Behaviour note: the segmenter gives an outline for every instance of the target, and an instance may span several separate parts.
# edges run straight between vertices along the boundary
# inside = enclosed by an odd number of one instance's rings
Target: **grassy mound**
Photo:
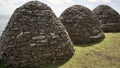
[[[120,33],[106,33],[105,36],[106,34],[106,38],[101,42],[97,44],[83,44],[74,46],[74,47],[76,50],[75,54],[71,59],[71,60],[58,63],[46,65],[46,66],[42,68],[120,68]],[[2,68],[1,66],[0,68]]]

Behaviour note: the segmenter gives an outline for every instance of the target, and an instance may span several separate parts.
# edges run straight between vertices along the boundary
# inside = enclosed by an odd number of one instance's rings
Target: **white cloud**
[[[52,3],[57,4],[62,4],[69,3],[73,3],[73,0],[48,0]]]
[[[102,0],[103,2],[110,3],[112,1],[110,0]]]
[[[2,9],[2,11],[0,11],[0,12],[4,12],[5,13],[0,13],[0,14],[9,13],[13,12],[16,8],[25,3],[29,1],[32,1],[30,0],[0,0],[0,9]],[[73,2],[73,0],[47,0],[49,1],[48,3],[49,5],[49,2],[50,2],[56,5],[63,4],[67,4],[65,3],[70,4],[74,3]],[[40,0],[38,1],[43,1],[44,3],[44,0]]]
[[[0,9],[2,9],[2,12],[5,12],[0,14],[3,14],[11,13],[20,5],[17,5],[21,2],[26,2],[28,0],[0,0]]]
[[[99,0],[87,0],[90,2],[97,2]]]
[[[5,9],[11,9],[11,10],[16,8],[16,3],[20,1],[18,0],[6,0],[8,1],[4,0],[0,0],[0,7],[4,8]]]
[[[87,0],[90,2],[97,2],[95,3],[100,2],[107,3],[111,3],[111,0]]]

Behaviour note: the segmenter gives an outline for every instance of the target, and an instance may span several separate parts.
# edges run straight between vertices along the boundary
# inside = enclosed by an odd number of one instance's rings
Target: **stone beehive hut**
[[[98,17],[99,21],[100,24],[104,32],[120,32],[120,18],[119,13],[115,11],[115,10],[110,7],[106,5],[101,5],[97,7],[96,7],[93,11],[96,16]]]
[[[38,1],[31,1],[18,8],[16,10],[12,16],[5,30],[2,35],[0,49],[0,57],[3,61],[5,63],[13,68],[28,68],[39,67],[44,64],[51,63],[61,60],[68,59],[70,59],[74,53],[73,45],[65,29],[62,24],[56,17],[51,9],[47,5],[42,3]]]
[[[61,22],[63,23],[67,30],[71,38],[74,43],[87,43],[99,41],[103,39],[104,37],[103,31],[102,30],[99,25],[98,21],[93,14],[92,11],[91,11],[87,8],[79,5],[75,5],[71,7],[70,7],[64,11],[60,17]]]

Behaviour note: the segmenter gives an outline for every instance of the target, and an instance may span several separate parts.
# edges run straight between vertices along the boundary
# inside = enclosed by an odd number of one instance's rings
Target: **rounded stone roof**
[[[48,5],[41,2],[37,1],[31,1],[25,4],[21,7],[18,8],[22,8],[30,10],[35,10],[33,9],[37,10],[35,9],[44,10],[50,10],[52,9],[48,6],[46,6]]]
[[[85,7],[80,5],[76,5],[72,6],[68,8],[62,13],[60,17],[59,17],[61,21],[64,25],[66,28],[71,38],[74,43],[87,43],[99,41],[104,38],[104,35],[102,29],[101,29],[99,24],[98,21],[95,16],[92,12],[92,11]]]
[[[100,5],[96,7],[93,11],[93,12],[99,20],[99,22],[104,32],[119,32],[120,30],[119,26],[120,28],[120,17],[119,13],[109,6],[107,5]]]
[[[0,46],[0,59],[6,64],[11,66],[11,68],[27,68],[40,67],[40,66],[45,64],[52,63],[56,62],[60,60],[70,59],[73,55],[74,53],[73,44],[66,30],[62,24],[58,19],[50,8],[45,4],[38,1],[31,1],[18,8],[17,9],[13,14],[11,18],[2,35]]]

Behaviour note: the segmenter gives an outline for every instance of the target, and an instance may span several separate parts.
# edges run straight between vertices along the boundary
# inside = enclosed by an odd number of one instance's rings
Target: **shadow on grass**
[[[103,32],[106,33],[120,33],[120,31],[112,32],[108,31],[110,32]]]
[[[82,47],[87,47],[95,45],[101,43],[103,40],[104,42],[105,37],[99,41],[94,42],[90,43],[86,43],[74,44],[75,46]]]
[[[0,62],[0,68],[7,68],[2,61],[1,59]]]
[[[54,63],[50,64],[44,65],[41,67],[39,68],[57,68],[61,66],[70,60],[68,59],[69,60],[65,60]]]
[[[60,60],[62,61],[57,61],[56,63],[46,64],[48,65],[43,65],[39,68],[57,68],[61,66],[67,62],[69,61],[69,59],[67,60],[62,60],[64,61]],[[12,68],[10,66],[6,66],[2,63],[4,62],[0,62],[0,68]]]
[[[74,44],[75,46],[82,47],[88,47],[94,45],[99,43],[87,43],[89,44],[85,43],[80,43],[82,44]]]

